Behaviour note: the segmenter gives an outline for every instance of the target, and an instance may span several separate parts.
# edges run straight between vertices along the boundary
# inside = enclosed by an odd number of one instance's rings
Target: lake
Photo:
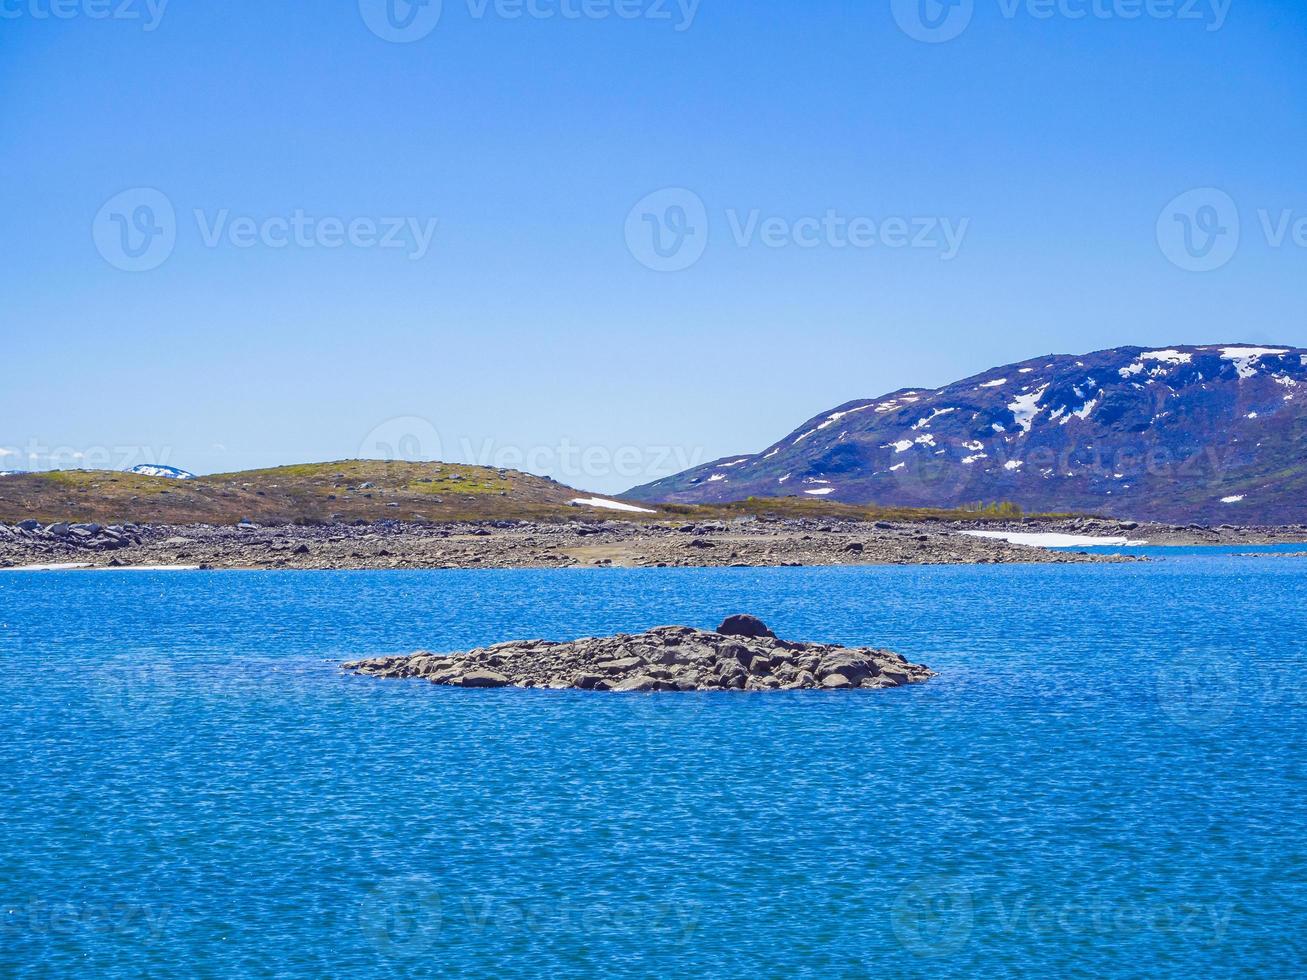
[[[1307,701],[1307,560],[1150,548],[1151,564],[770,569],[360,572],[68,572],[0,574],[0,721],[8,737],[0,773],[0,976],[137,977],[142,975],[871,977],[999,974],[1159,976],[1301,976],[1307,954],[1307,781],[1302,708]],[[733,612],[756,613],[785,638],[887,646],[940,672],[929,684],[881,692],[611,696],[578,692],[470,691],[342,676],[340,660],[423,648],[445,652],[520,637],[563,639],[679,623],[711,628]]]

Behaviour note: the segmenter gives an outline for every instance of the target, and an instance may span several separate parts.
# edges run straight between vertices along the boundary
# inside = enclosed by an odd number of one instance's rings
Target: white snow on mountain
[[[142,464],[132,468],[129,472],[133,474],[138,475],[183,480],[195,479],[195,475],[189,472],[175,467],[151,464]]]
[[[1253,377],[1256,372],[1256,364],[1262,357],[1283,355],[1289,352],[1284,349],[1263,348],[1251,347],[1228,347],[1221,350],[1222,359],[1234,361],[1239,378],[1244,379]]]

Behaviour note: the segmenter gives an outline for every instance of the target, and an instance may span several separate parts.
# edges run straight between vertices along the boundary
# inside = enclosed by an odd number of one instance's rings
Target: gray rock
[[[474,671],[469,673],[462,675],[458,682],[459,686],[470,688],[498,688],[507,686],[511,683],[508,677],[500,673],[492,671]]]
[[[757,637],[765,637],[774,638],[775,634],[759,619],[753,616],[744,614],[730,616],[716,629],[719,634],[726,636]]]
[[[520,687],[625,692],[828,689],[879,688],[926,681],[933,672],[886,650],[840,648],[832,645],[788,643],[773,636],[731,636],[684,627],[660,627],[643,634],[580,639],[569,643],[538,641],[510,642],[445,657],[422,653],[406,657],[383,657],[344,665],[349,670],[374,677],[427,679],[432,683],[465,687]]]

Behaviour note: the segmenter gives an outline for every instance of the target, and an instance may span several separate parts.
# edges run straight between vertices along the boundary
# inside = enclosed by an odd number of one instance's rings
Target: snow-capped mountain
[[[141,464],[132,468],[129,472],[133,474],[138,475],[183,480],[195,479],[195,475],[187,471],[175,467],[151,464]]]
[[[850,402],[815,418],[760,453],[729,457],[629,491],[623,497],[652,502],[719,502],[750,497],[804,496],[856,504],[946,506],[1011,500],[1028,510],[1094,512],[1130,518],[1217,523],[1307,523],[1307,350],[1234,344],[1156,349],[1125,347],[1084,355],[1050,355],[995,369],[938,389],[906,388],[878,398]]]

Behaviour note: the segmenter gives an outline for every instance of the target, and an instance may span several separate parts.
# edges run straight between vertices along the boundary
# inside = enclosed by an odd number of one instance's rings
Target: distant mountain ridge
[[[1082,355],[1049,355],[993,369],[937,389],[906,388],[877,398],[851,401],[814,418],[760,453],[728,457],[628,491],[625,498],[662,503],[717,503],[751,497],[809,496],[856,504],[956,507],[978,502],[1012,501],[1031,511],[1083,511],[1133,519],[1207,523],[1272,524],[1307,522],[1307,349],[1231,344],[1161,348],[1123,347]]]

